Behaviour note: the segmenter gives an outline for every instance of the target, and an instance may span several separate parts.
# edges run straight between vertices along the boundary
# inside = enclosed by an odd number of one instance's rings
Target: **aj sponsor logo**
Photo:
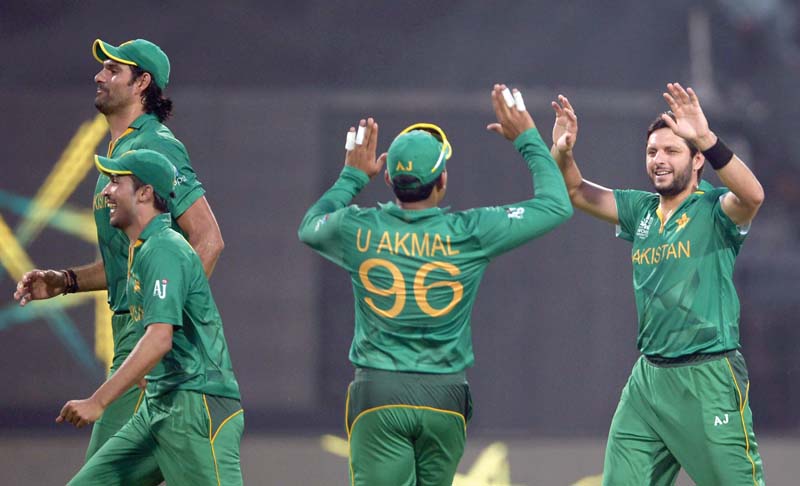
[[[156,296],[163,300],[166,296],[167,290],[167,285],[168,281],[165,279],[160,280],[156,280],[154,285],[153,296]]]
[[[314,231],[318,232],[321,227],[327,222],[330,216],[331,215],[327,214],[322,217],[316,221]]]
[[[729,423],[729,414],[726,413],[721,416],[715,416],[714,422],[714,426],[717,427],[721,425],[724,425]]]
[[[507,208],[506,211],[507,215],[509,219],[523,219],[525,208],[517,207],[515,208]]]

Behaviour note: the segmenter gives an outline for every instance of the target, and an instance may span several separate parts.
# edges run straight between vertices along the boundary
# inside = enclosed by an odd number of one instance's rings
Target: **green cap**
[[[390,179],[394,179],[397,175],[408,175],[414,177],[420,185],[428,184],[437,178],[445,168],[447,159],[452,155],[452,149],[443,131],[436,125],[425,123],[420,123],[411,126],[402,131],[395,139],[389,147],[387,158],[387,169]],[[414,187],[418,183],[413,183],[409,185]]]
[[[116,47],[97,38],[92,45],[92,53],[96,60],[101,63],[108,59],[127,65],[137,66],[151,74],[156,85],[163,90],[169,82],[170,64],[167,55],[155,43],[142,39],[137,39],[125,42]]]
[[[152,150],[144,149],[127,151],[115,159],[95,155],[95,165],[100,172],[109,175],[133,175],[145,184],[152,186],[157,194],[166,200],[174,197],[174,189],[177,171],[174,165],[165,157],[161,154]]]

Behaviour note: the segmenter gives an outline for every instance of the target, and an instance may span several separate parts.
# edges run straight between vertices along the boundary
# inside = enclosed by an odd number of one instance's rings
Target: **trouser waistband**
[[[461,384],[466,383],[466,371],[454,373],[442,374],[406,372],[382,370],[371,368],[356,367],[354,381],[380,381],[389,380],[396,383],[411,383],[440,384]]]
[[[737,350],[730,350],[714,353],[698,353],[672,358],[668,358],[651,355],[644,355],[645,359],[651,364],[661,367],[683,366],[696,364],[708,361],[716,360],[725,357],[733,357],[737,352]]]

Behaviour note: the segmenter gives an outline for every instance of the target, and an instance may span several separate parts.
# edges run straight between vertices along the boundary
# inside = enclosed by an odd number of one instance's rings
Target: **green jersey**
[[[299,237],[312,248],[350,273],[355,299],[355,331],[350,353],[350,361],[358,366],[393,371],[440,373],[458,372],[472,365],[474,361],[471,338],[470,317],[480,280],[491,258],[516,247],[552,229],[570,217],[572,209],[562,177],[546,146],[534,128],[520,135],[513,143],[524,157],[533,176],[536,197],[513,205],[481,208],[452,213],[442,209],[403,210],[391,202],[367,209],[347,205],[370,180],[362,171],[346,166],[337,181],[306,214],[299,229]]]
[[[659,194],[633,190],[614,190],[619,220],[618,237],[632,242],[633,285],[638,314],[638,347],[642,354],[673,358],[696,353],[715,353],[739,348],[739,302],[732,278],[735,260],[748,230],[738,226],[722,211],[721,198],[728,190],[724,188],[716,188],[705,192],[699,190],[688,197],[665,223],[659,209]]]
[[[143,114],[135,120],[119,138],[109,144],[107,157],[116,157],[130,150],[139,149],[150,149],[165,155],[178,170],[177,179],[178,183],[175,187],[176,198],[168,202],[171,213],[175,220],[198,199],[204,194],[205,190],[197,178],[191,165],[185,147],[153,114]],[[111,226],[109,220],[109,211],[101,191],[109,181],[108,177],[101,173],[96,184],[93,206],[100,252],[103,260],[108,292],[108,300],[111,310],[115,312],[128,310],[125,287],[127,276],[127,265],[129,241],[124,232]],[[128,326],[121,329],[113,329],[114,347],[114,359],[113,368],[119,366],[135,345],[141,336]],[[180,231],[179,226],[173,222],[173,228]]]
[[[130,249],[130,273],[126,283],[132,323],[142,334],[147,326],[156,323],[172,324],[173,328],[173,347],[148,374],[147,397],[152,398],[176,390],[187,390],[236,399],[240,398],[238,384],[234,374],[223,330],[222,322],[214,300],[200,259],[189,243],[178,233],[170,228],[171,215],[167,213],[153,218]]]

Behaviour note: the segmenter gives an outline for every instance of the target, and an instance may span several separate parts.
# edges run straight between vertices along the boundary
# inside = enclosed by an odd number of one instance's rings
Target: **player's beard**
[[[680,172],[677,171],[673,171],[673,177],[672,181],[669,185],[660,187],[655,184],[653,175],[650,180],[653,182],[656,192],[662,196],[669,197],[676,196],[684,191],[691,181],[692,175],[692,167],[689,163],[684,170]]]
[[[124,105],[124,100],[121,100],[118,93],[115,95],[110,92],[110,90],[101,90],[101,93],[96,96],[94,103],[97,110],[104,115],[108,116],[122,109]]]

